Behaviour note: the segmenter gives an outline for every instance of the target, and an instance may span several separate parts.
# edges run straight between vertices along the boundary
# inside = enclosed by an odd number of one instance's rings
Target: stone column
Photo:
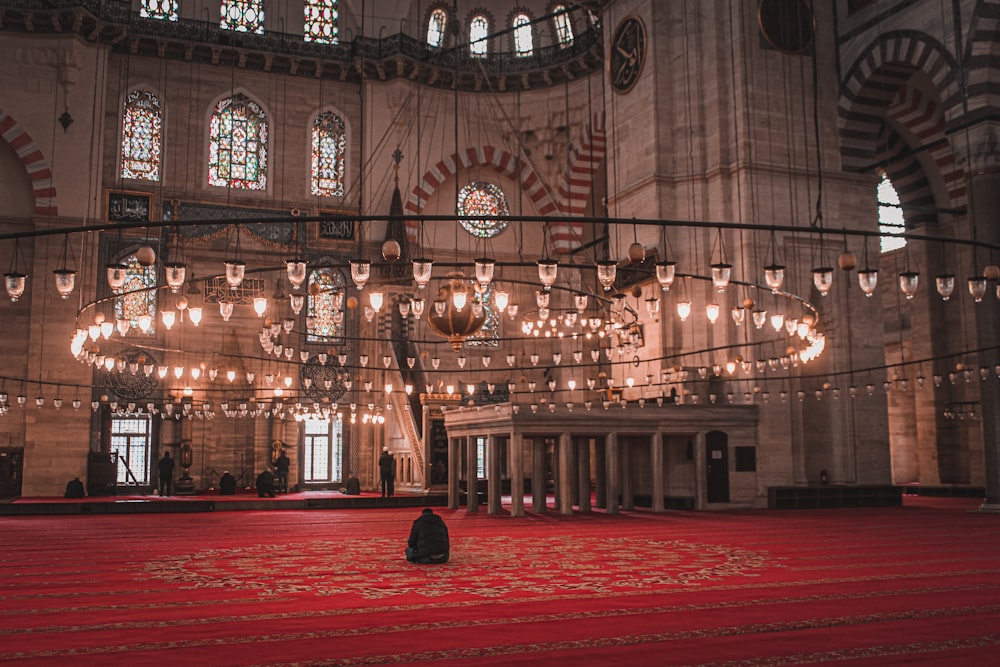
[[[467,512],[478,512],[479,499],[478,496],[478,473],[477,466],[478,460],[476,442],[476,437],[471,435],[466,436],[467,492]]]
[[[502,511],[501,500],[502,472],[500,463],[499,448],[499,439],[494,435],[487,436],[487,464],[488,486],[488,514],[498,514]]]
[[[968,182],[970,189],[969,197],[970,219],[975,228],[976,239],[983,242],[1000,245],[1000,231],[996,222],[1000,216],[1000,166],[995,147],[998,139],[995,127],[981,127],[971,130],[975,139],[971,169],[972,175]],[[997,380],[987,382],[979,382],[983,443],[983,467],[985,487],[985,499],[980,510],[1000,513],[1000,387]],[[1000,362],[1000,314],[995,307],[985,307],[985,302],[975,307],[977,346],[985,351],[979,352],[979,362],[982,367],[995,368]],[[986,251],[977,251],[976,273],[980,275],[984,265],[995,263]]]
[[[579,508],[581,512],[591,512],[590,454],[591,438],[588,437],[577,442],[577,495]]]
[[[595,488],[595,505],[599,508],[607,508],[607,476],[606,439],[602,440],[594,439],[594,446],[595,476],[594,484]]]
[[[559,499],[559,513],[566,515],[572,514],[573,510],[572,477],[574,469],[572,462],[572,455],[573,437],[568,433],[561,433],[559,440],[559,466],[556,492]]]
[[[460,505],[460,488],[459,488],[461,464],[461,459],[460,438],[449,437],[448,442],[448,456],[449,460],[448,471],[448,509],[457,509]]]
[[[525,515],[524,508],[523,439],[520,433],[512,430],[509,442],[510,473],[511,479],[511,516],[521,517]]]
[[[634,498],[634,490],[632,468],[632,443],[628,441],[623,445],[619,446],[620,451],[621,465],[620,469],[622,496],[622,509],[631,511],[635,509]]]
[[[606,435],[605,453],[606,471],[606,513],[611,514],[618,514],[620,510],[621,482],[620,461],[618,437],[616,431]]]
[[[664,455],[662,434],[658,431],[651,436],[650,449],[650,459],[652,471],[652,498],[651,509],[655,512],[662,512],[666,509],[664,499],[665,491],[664,468],[663,463]]]
[[[532,455],[533,459],[532,482],[532,504],[534,512],[543,513],[546,509],[546,490],[545,467],[545,442],[544,438],[534,438],[532,441]]]

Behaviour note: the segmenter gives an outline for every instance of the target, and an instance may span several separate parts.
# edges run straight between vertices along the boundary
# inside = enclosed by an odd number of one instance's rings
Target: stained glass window
[[[263,4],[261,0],[224,0],[221,4],[221,28],[236,31],[263,34],[263,27],[264,19]]]
[[[178,21],[178,4],[177,0],[141,0],[140,9],[140,16],[144,18],[148,18],[173,21]]]
[[[898,194],[887,175],[883,173],[882,178],[877,187],[877,196],[879,207],[879,224],[881,236],[881,252],[887,252],[901,248],[906,245],[906,239],[897,235],[905,232],[905,222]]]
[[[566,9],[565,5],[560,4],[553,7],[554,20],[557,38],[560,47],[565,47],[571,44],[574,39],[572,24],[570,20],[570,16]]]
[[[479,331],[467,337],[465,344],[470,347],[498,347],[501,327],[501,319],[493,304],[493,290],[490,285],[478,297],[484,305],[484,310],[487,316]]]
[[[304,421],[303,482],[324,482],[339,481],[343,479],[342,461],[343,457],[343,426],[340,420],[310,418]]]
[[[144,90],[136,90],[129,94],[124,106],[122,124],[120,177],[124,178],[156,181],[160,180],[162,118],[159,99],[151,92]]]
[[[488,38],[489,23],[487,18],[482,15],[477,15],[471,20],[469,33],[470,51],[471,55],[475,57],[486,57],[488,50]]]
[[[470,219],[461,220],[461,224],[470,234],[482,238],[491,238],[496,236],[506,228],[507,220],[495,220],[477,219],[472,216],[509,216],[509,211],[507,201],[503,191],[496,185],[486,182],[474,182],[462,188],[458,196],[457,211],[459,216],[470,216]]]
[[[514,48],[516,54],[522,57],[531,55],[533,51],[533,38],[531,29],[530,18],[525,14],[522,13],[515,16],[513,20],[513,26]]]
[[[344,196],[344,177],[346,136],[344,124],[340,117],[331,112],[323,112],[314,121],[312,131],[311,191],[313,195],[326,196]]]
[[[305,0],[305,13],[304,36],[305,41],[329,44],[338,43],[338,23],[339,13],[337,0]]]
[[[339,341],[343,334],[344,313],[343,309],[344,293],[344,279],[339,271],[328,269],[318,269],[311,272],[309,279],[308,292],[307,329],[307,342],[335,343]]]
[[[427,42],[429,46],[436,48],[442,46],[444,40],[446,21],[447,23],[447,14],[443,8],[437,8],[431,13],[428,24],[427,37]]]
[[[110,428],[110,450],[117,454],[117,468],[116,483],[120,485],[137,484],[144,485],[149,483],[149,449],[151,426],[149,415],[132,417],[112,416]]]
[[[152,324],[146,334],[155,334],[156,311],[157,307],[156,290],[157,278],[155,265],[147,267],[141,265],[134,254],[123,260],[126,267],[126,279],[121,288],[115,290],[114,310],[116,319],[126,319],[130,325],[129,334],[137,335],[142,333],[139,327],[139,317],[148,313],[152,319]]]
[[[237,95],[219,102],[211,119],[210,128],[209,163],[209,185],[262,191],[266,187],[268,123],[263,110],[255,103],[243,95]]]

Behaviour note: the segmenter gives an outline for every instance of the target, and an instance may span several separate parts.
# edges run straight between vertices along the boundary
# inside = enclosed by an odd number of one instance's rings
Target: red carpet
[[[443,566],[411,566],[400,556],[409,524],[419,511],[400,509],[127,515],[0,517],[5,543],[0,573],[0,661],[12,665],[524,665],[786,665],[828,662],[863,665],[994,665],[1000,646],[1000,516],[976,513],[977,500],[908,498],[903,508],[708,513],[535,515],[520,519],[439,509],[452,533],[452,562]]]

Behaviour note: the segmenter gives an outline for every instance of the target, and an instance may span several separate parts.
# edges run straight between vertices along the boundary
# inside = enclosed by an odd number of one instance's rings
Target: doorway
[[[725,432],[717,431],[711,431],[706,434],[706,440],[705,451],[706,459],[707,503],[721,503],[730,501],[728,473],[728,437]]]
[[[21,496],[22,490],[23,458],[24,452],[23,448],[2,448],[0,452],[0,501],[17,499]]]

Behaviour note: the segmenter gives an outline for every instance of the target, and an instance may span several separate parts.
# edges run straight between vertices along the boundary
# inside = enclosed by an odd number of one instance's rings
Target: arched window
[[[159,99],[151,92],[144,90],[136,90],[129,94],[125,102],[122,120],[120,176],[124,178],[154,181],[160,181],[162,118]]]
[[[312,127],[311,150],[311,191],[313,195],[324,196],[344,196],[344,177],[346,136],[344,123],[340,117],[331,112],[323,112],[317,116]]]
[[[310,273],[308,284],[307,341],[313,343],[338,343],[342,337],[344,329],[344,314],[343,310],[344,294],[344,280],[341,272],[330,269],[317,269]]]
[[[309,418],[304,421],[303,454],[303,479],[304,483],[341,481],[343,477],[342,463],[343,459],[343,425],[340,419]]]
[[[445,32],[445,28],[447,21],[447,12],[442,8],[437,8],[432,11],[429,19],[427,33],[427,42],[429,46],[436,48],[443,46]]]
[[[209,155],[209,185],[254,190],[266,190],[268,124],[264,113],[258,105],[242,94],[219,102],[211,119]]]
[[[469,32],[470,54],[474,57],[485,57],[488,52],[488,40],[489,22],[486,16],[482,15],[477,15],[471,20]]]
[[[261,0],[224,0],[221,4],[221,18],[220,27],[224,29],[242,32],[249,32],[263,35],[263,27],[264,19],[263,4]]]
[[[883,171],[882,178],[877,187],[877,196],[879,207],[879,227],[881,235],[881,252],[887,252],[901,248],[906,245],[906,239],[897,235],[905,232],[905,223],[899,197],[888,176]]]
[[[155,334],[157,297],[155,288],[157,284],[156,265],[145,267],[140,264],[134,253],[121,262],[126,265],[126,278],[121,288],[115,290],[114,310],[116,319],[128,321],[130,326],[128,333],[135,335]],[[149,315],[151,324],[146,332],[142,332],[139,319],[144,315]]]
[[[514,17],[512,24],[513,28],[514,50],[517,56],[523,57],[530,56],[533,52],[533,40],[530,19],[526,14],[520,13]]]
[[[569,14],[565,5],[560,4],[553,7],[552,11],[558,44],[563,48],[573,43],[574,37],[572,25]]]
[[[305,0],[305,6],[304,41],[328,44],[335,44],[338,40],[338,23],[339,13],[337,0]]]
[[[140,16],[144,18],[148,18],[178,22],[178,4],[177,0],[141,0],[140,9]]]
[[[471,234],[480,238],[492,238],[501,233],[507,227],[507,220],[496,220],[476,219],[472,216],[509,216],[509,210],[506,198],[502,190],[496,185],[486,182],[474,182],[462,188],[458,196],[457,207],[458,215],[471,217],[471,219],[461,221],[461,225]]]
[[[465,344],[470,347],[499,347],[501,319],[493,304],[493,288],[490,284],[478,297],[483,304],[486,317],[482,326],[477,332],[467,337]]]

